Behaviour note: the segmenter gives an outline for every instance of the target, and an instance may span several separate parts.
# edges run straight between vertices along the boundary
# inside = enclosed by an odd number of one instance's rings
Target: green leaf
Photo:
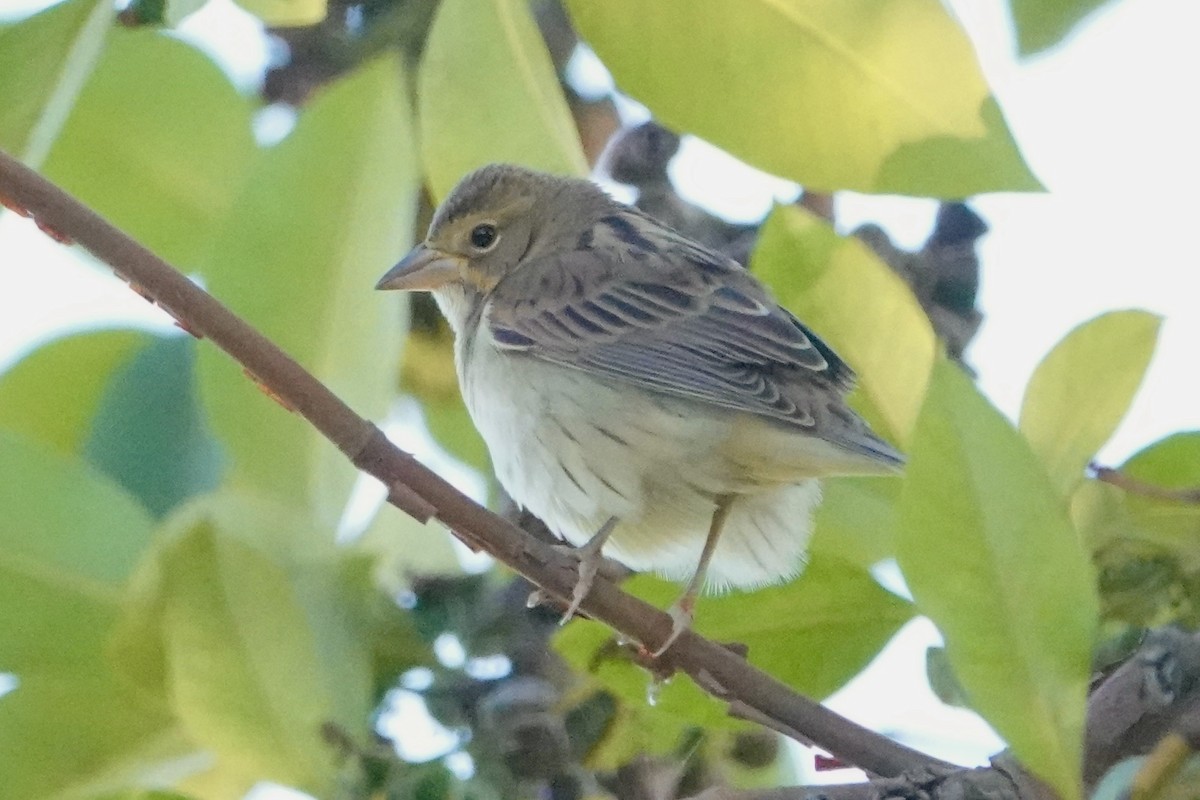
[[[325,19],[327,12],[327,0],[236,0],[237,5],[259,18],[267,27],[292,27],[316,25]]]
[[[190,796],[168,791],[152,790],[139,790],[135,789],[102,794],[94,798],[94,800],[193,800]]]
[[[1200,487],[1200,431],[1189,431],[1173,434],[1152,444],[1130,457],[1120,469],[1132,477],[1159,487],[1169,489],[1184,489]]]
[[[96,416],[85,450],[86,458],[132,493],[153,513],[160,517],[187,498],[217,487],[221,463],[219,451],[201,413],[194,384],[195,340],[184,336],[159,337],[113,376]]]
[[[34,575],[61,589],[74,588],[80,594],[91,597],[107,596],[108,589],[121,585],[149,540],[152,521],[143,507],[112,482],[82,462],[54,452],[40,444],[8,432],[0,431],[0,473],[6,477],[0,484],[0,507],[6,512],[0,534],[9,541],[0,551],[17,560],[11,563],[15,570],[26,564]]]
[[[524,0],[442,0],[431,27],[418,76],[418,105],[423,160],[432,192],[440,200],[468,171],[492,162],[512,162],[558,174],[586,175],[587,166],[571,115],[543,41]]]
[[[355,542],[355,548],[376,557],[379,571],[378,582],[396,593],[408,587],[413,576],[447,574],[459,574],[463,569],[453,546],[450,533],[437,521],[422,524],[398,509],[384,505],[361,536]]]
[[[256,149],[251,133],[251,103],[239,95],[223,72],[197,49],[175,38],[154,31],[114,29],[108,37],[108,44],[45,163],[45,174],[151,250],[184,270],[193,270],[218,224],[225,216]]]
[[[0,377],[0,426],[36,439],[64,454],[81,454],[94,415],[114,371],[150,342],[150,335],[125,329],[67,335],[45,344],[26,356]]]
[[[1016,31],[1020,56],[1028,56],[1047,49],[1057,44],[1081,22],[1110,0],[1010,0],[1011,13]]]
[[[861,393],[870,404],[863,411],[882,434],[905,444],[918,414],[938,346],[929,321],[904,281],[857,240],[838,236],[826,223],[796,207],[777,207],[766,220],[752,258],[752,269],[768,284],[777,297],[844,358],[858,374]]]
[[[4,777],[0,784],[0,799],[39,797],[75,784],[104,769],[111,760],[155,735],[168,723],[160,708],[132,702],[106,661],[105,649],[118,609],[121,585],[151,535],[149,514],[118,487],[81,462],[7,432],[0,432],[0,504],[5,516],[0,529],[0,669],[17,673],[19,687],[0,698],[0,752],[4,753]]]
[[[1124,490],[1099,480],[1085,480],[1071,496],[1071,514],[1077,528],[1096,555],[1104,618],[1147,627],[1174,623],[1194,628],[1200,621],[1200,547],[1200,505],[1182,499]],[[1120,467],[1119,472],[1132,481],[1143,483],[1149,490],[1169,491],[1200,489],[1200,432],[1177,433],[1145,448]]]
[[[822,480],[822,500],[814,519],[814,534],[808,549],[815,555],[828,554],[865,568],[895,556],[895,512],[902,484],[896,477],[846,477]]]
[[[1139,387],[1154,350],[1162,318],[1149,312],[1131,310],[1106,313],[1075,328],[1055,346],[1037,367],[1027,386],[1020,414],[1020,429],[1041,459],[1052,481],[1063,495],[1068,495],[1082,480],[1085,467],[1113,433],[1125,414]]]
[[[937,0],[861,0],[831,3],[820,0],[669,0],[647,4],[636,0],[567,0],[576,28],[612,72],[619,88],[645,104],[668,127],[700,136],[759,168],[819,190],[855,189],[860,191],[959,197],[986,191],[1040,189],[1024,162],[982,76],[969,39]]]
[[[969,702],[961,685],[954,674],[944,647],[936,646],[931,646],[926,649],[926,671],[927,679],[931,689],[940,701],[950,706],[969,707]]]
[[[612,630],[605,625],[577,617],[555,637],[555,649],[566,658],[576,672],[589,677],[619,699],[616,717],[603,737],[597,752],[589,754],[589,759],[613,768],[638,752],[657,754],[669,752],[677,743],[678,737],[691,726],[701,726],[708,730],[743,727],[741,723],[727,715],[725,705],[703,691],[691,680],[681,676],[666,682],[658,682],[616,646]],[[678,595],[679,588],[669,583],[657,588],[654,578],[638,578],[641,596],[649,586],[652,594],[668,596],[672,587]]]
[[[1079,778],[1085,703],[1098,610],[1092,565],[1065,513],[1065,506],[1026,443],[955,366],[939,361],[915,431],[899,511],[898,560],[920,610],[933,620],[944,635],[949,661],[973,705],[1011,745],[1018,759],[1066,798],[1080,798]]]
[[[883,589],[864,568],[825,553],[815,553],[799,578],[788,583],[751,592],[740,592],[721,597],[701,598],[696,607],[697,630],[719,641],[738,641],[748,645],[752,663],[806,695],[822,699],[831,694],[860,672],[914,613],[913,604]],[[670,591],[658,595],[664,607],[678,595],[679,587],[670,584]]]
[[[291,136],[260,157],[202,272],[211,291],[269,337],[365,417],[383,418],[394,396],[403,316],[401,295],[372,293],[374,283],[408,246],[419,182],[401,66],[394,57],[372,62],[323,91],[304,112]],[[357,473],[347,459],[302,419],[269,401],[229,358],[211,348],[203,348],[198,363],[201,393],[213,426],[232,460],[232,483],[310,506],[325,523],[337,521]]]
[[[34,168],[39,168],[66,121],[80,91],[93,69],[116,18],[111,0],[69,0],[0,30],[0,146]]]
[[[803,693],[819,698],[831,694],[859,672],[914,613],[910,603],[881,588],[865,569],[827,554],[815,554],[799,578],[783,585],[713,597],[700,597],[695,610],[696,630],[711,639],[744,643],[749,649],[749,660],[756,666]],[[699,690],[686,681],[676,681],[663,689],[657,707],[699,725],[727,726],[721,706],[695,700]],[[644,702],[647,678],[645,672],[625,663],[612,663],[597,674],[603,684],[628,702]],[[585,668],[608,639],[572,625],[558,639],[559,648],[577,667]],[[627,584],[628,590],[659,607],[666,608],[681,592],[679,585],[642,575]]]
[[[141,632],[141,640],[124,639],[118,653],[132,680],[152,688],[160,683],[184,728],[198,743],[215,752],[222,767],[308,789],[323,797],[334,774],[334,755],[321,736],[321,726],[334,723],[358,741],[366,739],[372,702],[371,599],[378,596],[369,579],[371,560],[340,550],[286,506],[234,493],[209,495],[173,517],[129,607],[124,633]],[[147,640],[156,630],[161,639],[158,644]],[[163,662],[156,668],[151,658],[157,653]]]

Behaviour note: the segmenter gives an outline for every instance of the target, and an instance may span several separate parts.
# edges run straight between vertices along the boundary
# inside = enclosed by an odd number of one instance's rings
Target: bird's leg
[[[695,601],[704,584],[706,573],[734,498],[731,494],[718,498],[697,567],[681,596],[667,611],[673,622],[671,633],[663,643],[652,655],[657,658],[662,655],[692,623]]]
[[[564,624],[572,618],[591,589],[599,567],[603,561],[602,548],[618,523],[618,518],[614,516],[609,518],[585,544],[573,551],[578,556],[578,578],[572,593],[571,601],[559,624]]]

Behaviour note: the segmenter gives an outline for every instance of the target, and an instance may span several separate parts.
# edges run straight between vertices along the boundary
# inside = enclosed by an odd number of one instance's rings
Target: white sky
[[[1200,181],[1200,50],[1193,41],[1200,26],[1200,4],[1192,0],[1117,0],[1056,51],[1020,64],[1014,60],[1009,24],[1001,0],[954,0],[950,2],[975,41],[983,67],[1027,160],[1049,190],[1045,195],[991,195],[973,201],[993,231],[984,239],[981,304],[987,319],[968,357],[980,372],[980,384],[1005,413],[1015,417],[1023,388],[1038,359],[1073,326],[1105,310],[1142,307],[1165,316],[1160,346],[1143,391],[1105,456],[1115,462],[1154,439],[1176,430],[1200,427],[1200,391],[1194,350],[1200,342],[1200,267],[1195,241]],[[69,324],[135,320],[139,324],[168,324],[158,313],[104,271],[80,266],[72,253],[41,236],[27,222],[8,214],[0,218],[0,268],[6,267],[0,299],[0,369],[36,341]],[[949,718],[959,723],[968,716],[928,702],[920,653],[937,635],[926,621],[910,626],[883,660],[835,698],[833,706],[865,723],[886,729],[944,729]],[[692,147],[682,157],[701,161],[711,180],[682,187],[692,196],[733,216],[752,217],[764,213],[773,195],[787,188]],[[266,54],[245,17],[220,0],[183,26],[192,35],[203,37],[242,86],[251,85]],[[847,229],[866,219],[880,220],[899,241],[913,247],[922,241],[932,221],[932,202],[847,195],[839,199],[839,223]],[[994,743],[978,723],[964,723],[962,745],[941,742],[947,757],[986,753]],[[36,0],[0,0],[0,15],[45,4]],[[696,173],[685,165],[677,174]]]

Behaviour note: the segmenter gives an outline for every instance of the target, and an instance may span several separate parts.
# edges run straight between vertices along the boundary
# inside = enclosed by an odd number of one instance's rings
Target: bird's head
[[[575,247],[579,237],[612,202],[599,188],[587,181],[552,176],[511,165],[496,164],[479,169],[465,176],[437,209],[425,239],[379,280],[376,289],[434,292],[444,313],[457,329],[456,315],[468,313],[476,298],[484,297],[499,281],[528,261]]]

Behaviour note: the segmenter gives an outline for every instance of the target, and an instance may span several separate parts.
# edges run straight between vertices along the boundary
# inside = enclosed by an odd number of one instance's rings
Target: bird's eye
[[[479,250],[487,250],[495,243],[498,237],[498,233],[495,225],[490,223],[483,223],[474,227],[470,234],[470,242],[473,247]]]

